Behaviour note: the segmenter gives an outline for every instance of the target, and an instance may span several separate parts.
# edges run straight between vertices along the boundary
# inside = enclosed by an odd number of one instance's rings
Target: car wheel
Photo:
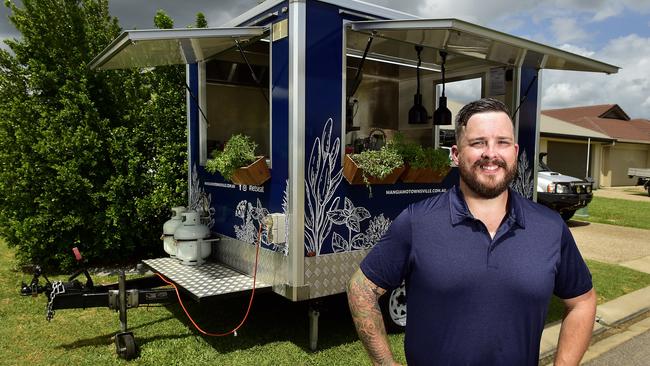
[[[574,216],[575,212],[575,210],[568,210],[570,211],[565,211],[561,212],[561,216],[565,222],[569,220]]]
[[[399,333],[404,332],[406,324],[406,290],[405,285],[403,282],[402,285],[395,289],[383,295],[379,301],[387,333]]]

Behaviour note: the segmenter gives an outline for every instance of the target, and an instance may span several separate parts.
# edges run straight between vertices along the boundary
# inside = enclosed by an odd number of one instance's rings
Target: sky
[[[427,18],[456,18],[576,53],[621,67],[617,74],[609,75],[593,73],[545,70],[542,75],[542,109],[559,108],[600,104],[618,104],[630,117],[650,119],[650,0],[400,0],[366,0],[368,2]],[[163,9],[175,20],[175,27],[184,27],[193,23],[197,12],[204,12],[210,27],[216,27],[256,5],[259,0],[108,0],[111,14],[118,18],[123,29],[142,29],[153,28],[153,17],[157,9]],[[20,36],[8,20],[9,13],[6,7],[0,5],[0,39]],[[462,98],[462,93],[457,91],[458,97]]]

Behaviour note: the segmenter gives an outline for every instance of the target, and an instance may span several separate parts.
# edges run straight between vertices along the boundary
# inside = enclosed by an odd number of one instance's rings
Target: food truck
[[[247,293],[254,287],[268,290],[293,301],[311,301],[345,291],[346,284],[360,262],[407,205],[446,190],[459,181],[456,167],[434,181],[412,183],[397,179],[387,184],[372,184],[371,190],[346,176],[346,154],[383,145],[397,132],[423,146],[439,146],[439,123],[450,123],[448,116],[437,122],[433,110],[444,110],[444,86],[446,82],[475,79],[481,96],[501,99],[513,113],[517,141],[520,145],[519,172],[515,185],[518,191],[534,200],[539,126],[542,69],[616,73],[618,67],[458,19],[424,19],[380,6],[353,0],[267,0],[218,28],[125,31],[92,61],[91,67],[101,70],[150,67],[175,64],[186,64],[188,149],[188,207],[199,211],[210,228],[210,254],[202,265],[187,265],[172,257],[143,260],[145,265],[171,281],[197,301],[226,294]],[[271,177],[261,184],[236,184],[204,169],[212,151],[219,148],[234,134],[248,134],[258,145],[258,154],[263,155]],[[406,320],[405,287],[387,294],[388,326],[404,327]],[[310,347],[317,348],[318,307],[310,309]],[[415,104],[420,112],[420,119],[408,117]],[[123,302],[124,293],[116,301]]]

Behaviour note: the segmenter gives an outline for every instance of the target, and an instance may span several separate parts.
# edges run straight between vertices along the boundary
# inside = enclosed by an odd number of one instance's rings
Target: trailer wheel
[[[574,215],[576,211],[574,210],[568,210],[570,211],[565,211],[561,212],[561,217],[562,217],[564,221],[569,221]]]
[[[387,333],[400,333],[405,331],[407,317],[406,308],[406,290],[405,285],[403,282],[402,285],[395,289],[383,295],[379,301]]]
[[[134,338],[133,333],[129,332],[124,333],[120,333],[116,334],[115,338],[116,352],[119,357],[126,360],[130,360],[136,357],[137,351],[137,347]]]

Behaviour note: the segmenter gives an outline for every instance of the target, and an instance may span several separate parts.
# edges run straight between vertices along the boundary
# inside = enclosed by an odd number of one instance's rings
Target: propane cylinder
[[[180,260],[182,264],[189,265],[201,265],[211,253],[211,241],[206,240],[210,237],[210,229],[205,225],[201,224],[199,213],[193,211],[189,211],[182,214],[183,218],[182,223],[176,230],[174,234],[174,238],[177,246],[177,253],[176,258]]]
[[[169,254],[172,258],[176,257],[177,252],[177,248],[174,239],[174,234],[177,229],[182,223],[182,214],[186,211],[185,207],[180,206],[174,207],[171,210],[172,215],[170,219],[164,223],[163,228],[162,240],[163,240],[164,251]]]

